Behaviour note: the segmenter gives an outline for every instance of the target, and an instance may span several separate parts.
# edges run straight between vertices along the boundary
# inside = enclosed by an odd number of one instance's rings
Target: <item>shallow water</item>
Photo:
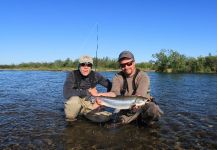
[[[97,124],[84,119],[71,123],[67,123],[64,117],[62,88],[66,76],[66,72],[34,71],[0,71],[0,149],[217,149],[217,112],[216,108],[217,104],[217,75],[213,74],[172,74],[148,73],[151,80],[151,92],[162,109],[165,113],[159,122],[153,126],[139,126],[136,124],[131,124],[123,126],[112,127],[106,124]],[[104,75],[111,79],[115,72],[103,72]],[[104,92],[102,87],[97,88]]]

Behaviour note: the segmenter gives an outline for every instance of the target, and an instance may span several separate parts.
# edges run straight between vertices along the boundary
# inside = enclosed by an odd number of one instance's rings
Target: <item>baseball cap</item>
[[[89,63],[93,64],[93,58],[91,56],[85,55],[83,57],[82,55],[79,59],[79,63],[81,64],[82,63]]]
[[[118,61],[121,61],[123,58],[132,59],[134,60],[134,56],[130,51],[124,50],[126,51],[123,51],[119,54]]]

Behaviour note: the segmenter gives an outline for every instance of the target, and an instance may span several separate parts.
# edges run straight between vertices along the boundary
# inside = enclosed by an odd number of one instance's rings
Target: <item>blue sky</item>
[[[95,56],[97,41],[97,23],[98,25],[98,47],[98,57],[102,57],[117,58],[121,51],[127,49],[131,50],[134,54],[137,62],[145,62],[153,59],[151,55],[157,53],[162,49],[173,49],[184,55],[193,57],[206,56],[210,53],[217,56],[217,0],[0,0],[0,64],[18,64],[24,62],[51,62],[59,59],[64,60],[67,58],[74,60],[85,54]]]

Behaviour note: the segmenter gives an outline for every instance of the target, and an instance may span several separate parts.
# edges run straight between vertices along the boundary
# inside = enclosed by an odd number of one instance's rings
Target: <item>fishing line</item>
[[[93,34],[98,24],[99,23],[95,23],[90,29],[88,35],[87,33],[87,37],[86,35],[80,47],[80,49],[81,51],[85,49],[87,46],[88,41],[90,41],[90,38]],[[88,49],[90,49],[89,47]]]

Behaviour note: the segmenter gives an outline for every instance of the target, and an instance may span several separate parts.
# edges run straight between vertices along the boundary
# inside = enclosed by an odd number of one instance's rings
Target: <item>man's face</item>
[[[92,67],[92,64],[90,63],[81,63],[80,66],[80,68],[79,68],[82,75],[84,76],[88,76],[91,71]]]
[[[130,76],[131,75],[134,73],[135,69],[135,63],[133,59],[124,59],[119,62],[121,70],[125,73]]]

